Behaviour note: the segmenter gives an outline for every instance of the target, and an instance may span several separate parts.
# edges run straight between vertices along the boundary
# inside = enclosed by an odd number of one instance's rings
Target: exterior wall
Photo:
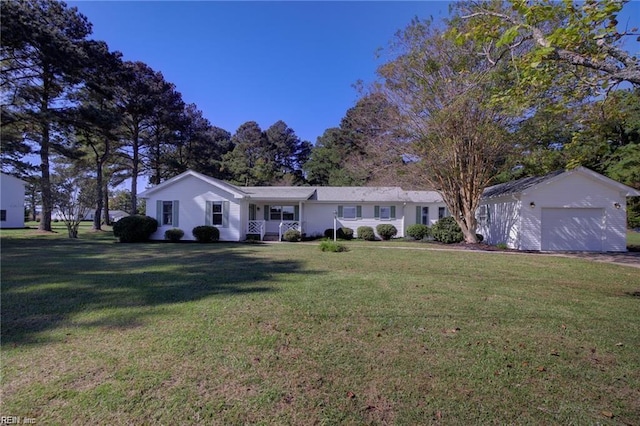
[[[334,211],[337,211],[339,205],[360,205],[362,209],[362,218],[356,219],[337,218],[337,227],[347,227],[353,229],[354,233],[354,237],[357,237],[357,228],[363,226],[370,226],[375,230],[376,226],[380,224],[390,224],[395,226],[398,231],[397,237],[404,237],[404,223],[403,216],[404,208],[402,204],[394,204],[382,202],[370,203],[365,203],[361,202],[355,203],[339,203],[331,204],[308,202],[304,204],[304,221],[303,228],[305,233],[310,236],[315,235],[323,235],[325,230],[333,227]],[[374,213],[374,205],[389,206],[395,206],[396,212],[396,219],[376,219]]]
[[[0,209],[6,211],[6,220],[0,222],[0,228],[24,228],[24,209],[25,191],[24,182],[10,175],[2,174],[0,176],[1,187],[0,190]]]
[[[415,224],[421,224],[421,215],[419,216],[416,210],[417,207],[429,207],[429,220],[427,226],[433,226],[439,219],[439,208],[445,208],[445,216],[451,216],[446,206],[443,202],[433,203],[425,202],[427,203],[408,203],[405,207],[406,216],[405,221],[405,227]]]
[[[523,193],[522,198],[522,237],[520,250],[542,250],[542,228],[541,217],[543,208],[600,208],[604,210],[602,251],[626,251],[626,197],[617,190],[598,181],[578,173],[574,173],[546,185],[540,185],[528,193]],[[531,202],[535,204],[534,208],[529,207]],[[621,208],[614,207],[617,202]]]
[[[158,241],[164,239],[164,232],[168,229],[175,227],[182,229],[185,234],[183,240],[194,240],[192,233],[194,227],[206,224],[206,201],[229,201],[229,227],[219,227],[221,241],[238,241],[245,238],[245,222],[240,221],[244,217],[241,213],[241,205],[246,204],[241,200],[235,199],[232,194],[192,176],[188,176],[154,193],[146,201],[146,214],[151,217],[157,218],[157,201],[179,201],[178,226],[159,225],[158,229],[150,238]]]
[[[323,235],[325,230],[333,227],[334,211],[337,211],[338,205],[360,205],[362,209],[362,218],[356,219],[337,218],[337,227],[347,227],[354,230],[354,236],[357,236],[357,228],[363,226],[370,226],[375,230],[378,225],[384,223],[394,225],[398,231],[397,237],[404,237],[406,228],[411,225],[420,222],[420,218],[416,218],[416,206],[428,206],[430,210],[429,220],[431,225],[438,220],[438,207],[444,207],[444,203],[424,203],[420,204],[406,203],[389,203],[381,202],[369,203],[359,202],[349,203],[345,202],[335,203],[305,202],[302,211],[303,230],[308,236]],[[396,219],[375,219],[374,209],[376,205],[381,206],[395,206],[396,214]]]
[[[521,242],[520,230],[521,220],[520,216],[521,206],[520,201],[511,197],[504,197],[484,203],[488,211],[486,219],[478,221],[478,228],[477,232],[485,237],[483,242],[492,245],[503,243],[508,247],[514,249],[518,249]]]

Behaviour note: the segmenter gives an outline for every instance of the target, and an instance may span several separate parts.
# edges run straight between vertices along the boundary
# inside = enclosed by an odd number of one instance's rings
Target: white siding
[[[441,202],[435,203],[408,203],[405,207],[405,228],[413,224],[417,224],[421,223],[421,216],[419,216],[416,210],[416,207],[429,207],[429,221],[428,226],[433,226],[437,222],[439,218],[438,213],[440,208],[446,208],[445,204]]]
[[[502,243],[506,244],[508,248],[518,249],[520,244],[520,232],[521,218],[520,214],[521,206],[520,201],[511,197],[493,200],[484,204],[488,210],[487,218],[485,222],[479,222],[477,232],[485,237],[483,242],[492,245]]]
[[[229,224],[227,228],[219,227],[221,241],[239,241],[245,237],[241,220],[242,216],[240,207],[243,200],[234,199],[233,195],[215,186],[209,184],[193,176],[188,176],[183,179],[153,193],[146,202],[146,214],[151,217],[157,218],[156,205],[158,200],[165,201],[179,200],[178,228],[182,229],[185,233],[183,240],[194,240],[192,233],[194,227],[206,224],[206,201],[229,201]],[[174,226],[160,226],[150,239],[160,240],[164,239],[164,232]]]
[[[0,180],[1,184],[0,193],[0,209],[6,211],[6,220],[0,222],[0,228],[22,228],[25,226],[24,221],[25,182],[12,176],[4,174],[0,174]]]

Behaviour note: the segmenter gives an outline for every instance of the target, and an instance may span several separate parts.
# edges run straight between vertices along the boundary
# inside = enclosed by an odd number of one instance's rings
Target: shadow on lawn
[[[2,240],[2,289],[1,334],[3,344],[45,343],[48,339],[39,334],[63,326],[111,327],[128,328],[142,325],[144,317],[155,313],[149,307],[192,301],[212,296],[228,297],[276,291],[280,274],[302,273],[300,262],[295,260],[279,261],[254,255],[269,248],[225,244],[191,245],[169,244],[118,244],[64,240],[17,240]],[[107,309],[99,319],[86,323],[73,322],[73,314],[101,310]]]

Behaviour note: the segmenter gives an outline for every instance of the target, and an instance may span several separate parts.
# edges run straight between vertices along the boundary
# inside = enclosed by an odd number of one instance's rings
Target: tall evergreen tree
[[[53,204],[50,171],[50,151],[63,150],[63,141],[57,137],[68,121],[68,114],[75,105],[74,95],[82,80],[82,71],[85,61],[83,45],[91,31],[91,26],[85,17],[74,8],[70,8],[63,2],[52,0],[7,0],[0,3],[0,24],[3,31],[0,52],[2,67],[2,95],[3,117],[10,113],[21,126],[24,138],[32,142],[40,160],[42,207],[41,221],[39,226],[41,230],[51,231],[51,215]]]

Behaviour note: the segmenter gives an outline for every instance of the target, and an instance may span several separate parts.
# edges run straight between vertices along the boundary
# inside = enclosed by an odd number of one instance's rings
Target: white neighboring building
[[[626,196],[640,196],[639,191],[583,167],[568,171],[558,171],[542,177],[530,177],[489,187],[484,192],[482,203],[477,215],[479,225],[478,232],[485,237],[484,241],[492,245],[503,243],[512,249],[539,251],[571,251],[626,252]]]
[[[25,188],[26,182],[7,174],[0,173],[0,180],[1,184],[0,193],[0,228],[24,228],[25,204]]]

